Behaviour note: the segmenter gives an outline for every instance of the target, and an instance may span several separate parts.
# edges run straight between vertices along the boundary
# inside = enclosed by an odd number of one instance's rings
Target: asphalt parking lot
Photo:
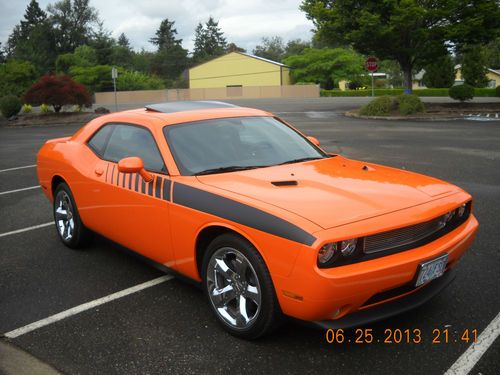
[[[327,344],[324,331],[289,322],[272,335],[253,342],[242,341],[226,334],[218,325],[199,289],[175,278],[75,314],[67,318],[4,341],[22,349],[64,373],[73,374],[250,373],[279,373],[292,374],[315,373],[378,374],[396,373],[417,374],[441,374],[447,371],[471,345],[460,339],[465,330],[483,332],[500,313],[500,259],[498,243],[500,239],[500,121],[399,122],[376,120],[361,120],[344,117],[340,112],[353,107],[352,101],[325,98],[321,100],[255,100],[240,103],[273,111],[308,134],[318,138],[326,150],[349,157],[393,166],[431,175],[454,183],[470,192],[474,198],[474,211],[481,225],[475,243],[459,264],[457,279],[439,296],[420,308],[372,326],[375,339],[371,344]],[[68,126],[0,128],[0,333],[6,333],[61,312],[160,277],[164,274],[110,242],[97,238],[86,251],[72,251],[62,246],[52,224],[16,233],[11,232],[47,223],[52,220],[51,207],[37,184],[35,165],[36,152],[46,139],[72,135],[83,123]],[[474,366],[472,374],[500,374],[500,340],[497,339]],[[387,329],[422,330],[421,343],[383,343]],[[435,330],[450,332],[448,342],[433,343]],[[345,334],[354,340],[354,331]]]

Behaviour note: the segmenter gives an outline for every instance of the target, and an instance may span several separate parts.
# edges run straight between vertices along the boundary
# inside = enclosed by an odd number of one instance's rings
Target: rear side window
[[[116,125],[106,125],[98,130],[94,135],[88,142],[88,144],[98,155],[102,157],[104,153],[104,149],[113,130]]]
[[[157,172],[167,172],[162,158],[152,134],[146,129],[136,126],[118,124],[113,126],[113,130],[105,147],[103,158],[107,160],[117,162],[125,157],[136,156],[141,158],[144,163],[145,169]]]

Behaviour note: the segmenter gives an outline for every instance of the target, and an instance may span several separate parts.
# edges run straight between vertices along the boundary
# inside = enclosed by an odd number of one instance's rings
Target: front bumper
[[[405,310],[412,308],[418,296],[420,305],[431,297],[425,298],[433,289],[437,294],[442,288],[435,287],[429,288],[432,283],[418,289],[412,289],[387,297],[392,291],[409,285],[414,279],[420,263],[437,257],[445,253],[449,254],[446,274],[437,280],[436,284],[440,285],[449,279],[453,268],[466,250],[471,246],[478,227],[477,221],[472,214],[468,220],[457,228],[432,242],[420,247],[384,257],[350,265],[328,269],[319,269],[316,265],[317,251],[303,251],[298,257],[293,270],[289,277],[275,280],[276,291],[283,313],[294,318],[309,321],[339,321],[343,319],[361,319],[358,325],[365,321],[383,319],[393,309],[397,310],[392,315],[397,314],[405,306]],[[412,303],[395,302],[406,297]]]
[[[312,323],[323,329],[346,329],[364,325],[389,318],[390,317],[413,309],[425,303],[437,295],[451,283],[456,278],[456,271],[449,269],[444,275],[421,287],[415,291],[402,297],[355,312],[336,320],[331,320],[313,321]]]

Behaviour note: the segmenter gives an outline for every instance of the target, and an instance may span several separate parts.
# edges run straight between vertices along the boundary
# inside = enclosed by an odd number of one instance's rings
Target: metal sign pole
[[[371,72],[372,84],[372,97],[374,97],[374,74],[375,73]]]

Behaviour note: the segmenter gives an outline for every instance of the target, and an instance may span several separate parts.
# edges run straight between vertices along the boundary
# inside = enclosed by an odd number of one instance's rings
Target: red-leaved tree
[[[43,104],[52,105],[55,112],[59,112],[64,105],[76,105],[90,107],[92,103],[91,97],[86,87],[80,83],[76,82],[70,77],[66,75],[43,75],[39,81],[32,85],[30,89],[25,93],[24,100],[25,103],[33,105],[39,105]]]

